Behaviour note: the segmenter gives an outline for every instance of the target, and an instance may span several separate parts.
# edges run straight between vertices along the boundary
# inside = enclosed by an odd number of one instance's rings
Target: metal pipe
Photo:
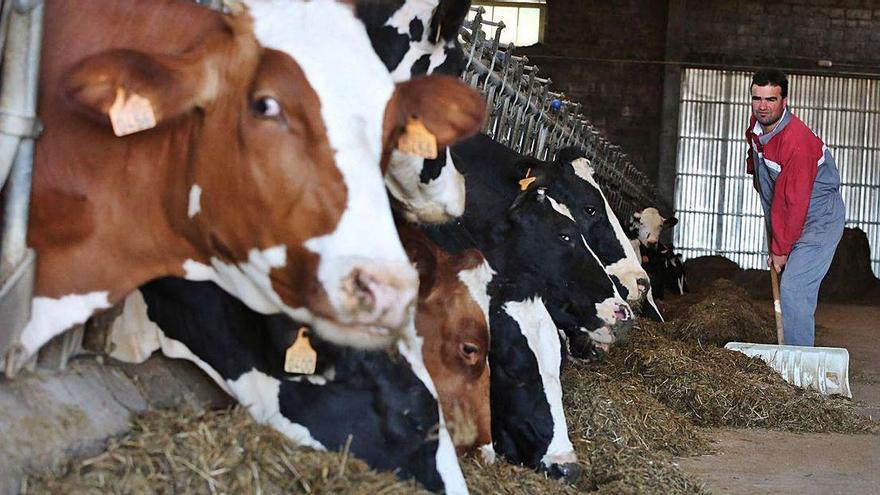
[[[35,119],[42,30],[43,7],[40,3],[26,12],[14,11],[11,16],[3,70],[3,86],[0,92],[0,114],[11,115],[19,119]],[[7,159],[8,149],[18,147],[17,153],[13,151],[12,171],[3,173],[9,175],[4,212],[4,223],[0,261],[0,272],[4,278],[10,273],[24,256],[30,200],[34,135],[38,129],[34,128],[31,137],[22,132],[11,136],[6,129],[0,136],[0,149],[4,151],[3,159]]]

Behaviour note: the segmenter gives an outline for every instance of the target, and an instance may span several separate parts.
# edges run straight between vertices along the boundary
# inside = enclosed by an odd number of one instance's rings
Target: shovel
[[[784,345],[783,325],[780,302],[778,274],[772,265],[770,269],[778,345],[731,342],[725,345],[726,349],[734,350],[751,357],[758,357],[782,375],[783,379],[789,383],[802,388],[811,388],[825,395],[837,394],[852,398],[848,377],[849,357],[847,349],[843,348],[799,346]]]

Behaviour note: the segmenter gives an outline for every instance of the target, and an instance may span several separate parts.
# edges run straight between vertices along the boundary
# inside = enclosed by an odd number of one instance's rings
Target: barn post
[[[0,356],[6,375],[14,375],[25,363],[20,362],[16,344],[21,332],[29,320],[33,287],[35,252],[26,246],[27,225],[29,212],[34,141],[41,131],[41,125],[36,116],[37,94],[43,8],[41,0],[5,0],[2,7],[2,17],[7,37],[4,43],[2,83],[0,91],[0,179],[6,182],[2,244],[0,251],[0,275],[2,282],[0,289]]]

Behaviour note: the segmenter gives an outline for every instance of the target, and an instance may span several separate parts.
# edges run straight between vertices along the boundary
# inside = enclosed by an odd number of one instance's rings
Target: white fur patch
[[[568,207],[564,204],[557,202],[553,197],[547,196],[553,209],[559,213],[565,216],[574,222],[576,222]]]
[[[484,464],[492,464],[496,461],[497,455],[491,442],[487,444],[482,445],[478,448],[480,455],[481,459]]]
[[[576,462],[576,455],[568,435],[567,425],[562,402],[562,390],[560,378],[561,352],[557,329],[541,299],[536,298],[523,301],[505,303],[503,309],[519,326],[537,360],[539,370],[553,421],[553,437],[541,462],[548,467],[556,463]]]
[[[458,273],[458,278],[468,289],[471,296],[479,305],[488,323],[489,319],[489,310],[490,300],[487,291],[487,287],[492,278],[495,273],[485,259],[481,264],[471,269],[462,271]]]
[[[160,338],[162,331],[155,323],[148,318],[147,307],[146,303],[141,292],[137,290],[127,296],[124,302],[122,314],[113,321],[110,328],[110,341],[112,345],[112,349],[109,355],[115,359],[130,363],[142,363],[155,351],[161,348]]]
[[[201,211],[200,200],[202,190],[200,186],[195,183],[191,188],[189,192],[188,212],[187,213],[189,218],[193,218],[195,215]]]
[[[41,347],[54,337],[61,334],[75,325],[83,323],[97,311],[111,306],[108,299],[109,291],[98,291],[85,294],[71,294],[57,299],[46,297],[34,297],[31,306],[31,318],[23,330],[19,340],[26,355],[30,356],[37,352]]]
[[[412,222],[434,224],[447,222],[462,215],[465,207],[465,179],[453,164],[450,149],[446,147],[446,161],[439,176],[426,184],[421,181],[421,173],[425,163],[423,158],[402,153],[396,150],[392,152],[390,163],[385,175],[385,183],[392,196],[400,202],[406,219]]]
[[[320,450],[327,450],[320,442],[312,437],[308,428],[296,423],[292,422],[281,413],[278,399],[281,381],[254,369],[242,375],[236,380],[227,380],[228,386],[236,400],[245,406],[251,415],[257,422],[269,425],[282,433],[297,444]],[[302,407],[309,407],[305,403]]]

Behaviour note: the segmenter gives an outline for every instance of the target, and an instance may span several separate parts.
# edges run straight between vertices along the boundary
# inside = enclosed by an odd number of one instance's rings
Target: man
[[[788,80],[784,73],[774,68],[754,73],[751,88],[752,117],[745,136],[750,147],[747,160],[747,171],[754,176],[754,184],[760,196],[770,236],[768,265],[782,275],[780,294],[785,344],[809,346],[814,345],[814,317],[820,283],[829,269],[835,250],[844,228],[845,210],[840,193],[840,178],[834,159],[822,141],[787,106]]]

